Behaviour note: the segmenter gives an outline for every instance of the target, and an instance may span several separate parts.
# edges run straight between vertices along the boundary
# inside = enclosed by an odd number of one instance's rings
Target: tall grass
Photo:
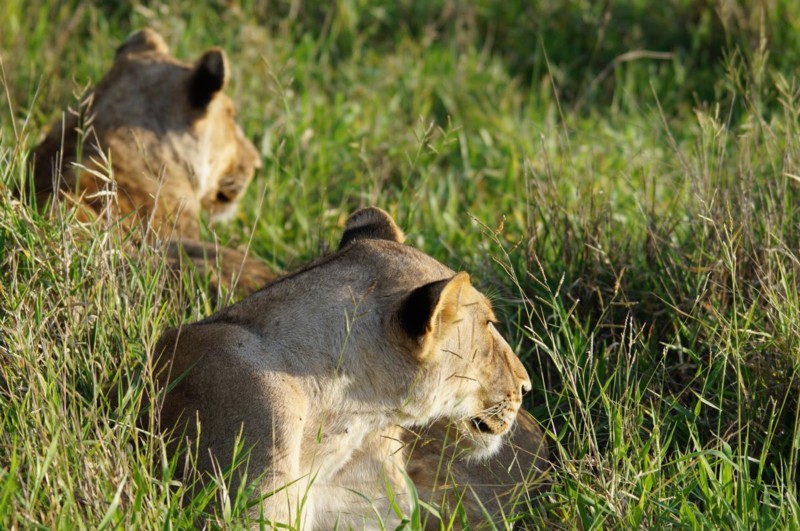
[[[12,198],[11,190],[26,178],[28,155],[40,131],[107,69],[115,47],[131,30],[148,24],[163,33],[179,57],[194,58],[210,45],[225,47],[232,67],[231,89],[242,123],[266,162],[235,221],[205,234],[233,247],[252,241],[253,252],[278,269],[288,269],[334,246],[347,213],[371,203],[391,211],[415,245],[454,267],[470,270],[504,316],[505,330],[536,382],[527,406],[547,429],[553,465],[547,487],[535,495],[524,520],[529,526],[597,528],[799,528],[797,474],[800,427],[797,402],[800,324],[800,92],[794,66],[800,47],[789,38],[800,23],[789,2],[666,2],[560,3],[430,2],[242,2],[199,8],[193,3],[94,3],[7,0],[0,7],[0,51],[3,91],[0,132],[0,527],[156,527],[168,522],[190,528],[206,510],[218,525],[243,526],[244,501],[210,510],[205,504],[219,489],[193,497],[173,480],[178,463],[166,456],[163,440],[135,427],[153,412],[142,403],[152,346],[164,327],[210,314],[217,303],[193,282],[170,284],[157,259],[130,259],[113,236],[77,226],[67,215],[48,220]]]

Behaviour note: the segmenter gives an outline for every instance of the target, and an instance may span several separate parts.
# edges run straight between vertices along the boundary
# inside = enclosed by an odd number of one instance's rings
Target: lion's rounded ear
[[[131,34],[117,49],[114,58],[119,59],[135,53],[156,52],[165,54],[169,52],[169,48],[161,35],[152,29],[145,28]]]
[[[403,243],[405,239],[404,234],[389,214],[380,208],[374,207],[368,207],[359,210],[349,216],[345,225],[345,231],[340,242],[339,247],[341,249],[351,242],[362,239],[381,239]]]
[[[193,108],[200,110],[204,110],[217,93],[223,89],[227,81],[228,72],[227,61],[224,51],[218,48],[214,48],[204,53],[196,63],[191,74],[189,89],[189,101]]]
[[[428,341],[436,339],[448,325],[457,321],[464,291],[470,286],[470,276],[465,272],[460,272],[451,278],[432,282],[415,289],[404,299],[397,314],[398,322],[403,333],[418,343],[421,348],[420,355],[425,357],[429,349],[425,348]]]

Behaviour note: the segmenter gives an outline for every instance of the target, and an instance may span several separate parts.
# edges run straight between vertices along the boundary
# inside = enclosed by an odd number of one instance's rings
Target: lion
[[[208,50],[192,65],[172,57],[163,38],[150,28],[132,33],[117,49],[112,67],[88,97],[77,113],[69,113],[54,125],[34,151],[33,189],[39,208],[43,208],[55,198],[67,201],[82,221],[108,217],[128,228],[141,224],[165,240],[181,238],[194,239],[199,237],[199,216],[202,210],[208,212],[212,221],[227,219],[235,213],[240,200],[261,162],[256,148],[244,135],[236,121],[233,102],[224,92],[229,70],[225,54],[219,47]]]
[[[172,448],[197,448],[195,467],[204,475],[231,469],[238,449],[246,449],[247,467],[234,467],[227,488],[232,494],[244,489],[257,501],[252,515],[268,525],[286,524],[305,529],[394,526],[401,522],[393,505],[410,510],[407,463],[406,431],[446,421],[464,441],[471,463],[496,456],[516,421],[523,395],[532,388],[527,371],[495,327],[496,319],[488,299],[472,286],[469,273],[454,271],[426,254],[403,243],[403,233],[387,213],[371,206],[349,216],[339,249],[301,269],[276,280],[254,294],[204,320],[167,331],[157,343],[154,366],[159,430],[172,436]]]
[[[110,221],[122,229],[125,236],[133,235],[150,242],[150,235],[167,242],[165,256],[177,282],[188,267],[194,267],[203,276],[210,275],[211,288],[221,285],[245,294],[256,290],[275,276],[265,264],[241,252],[198,241],[200,212],[207,212],[212,223],[231,218],[261,162],[257,151],[236,122],[234,104],[224,92],[229,70],[224,51],[215,47],[207,51],[192,65],[173,58],[162,36],[150,29],[143,29],[130,35],[117,49],[113,66],[80,107],[80,112],[69,114],[54,125],[33,152],[32,188],[40,210],[64,200],[82,222]]]

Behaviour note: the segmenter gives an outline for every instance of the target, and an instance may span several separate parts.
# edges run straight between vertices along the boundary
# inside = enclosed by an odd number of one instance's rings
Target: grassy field
[[[43,129],[105,72],[120,41],[133,30],[147,25],[163,33],[177,56],[191,60],[213,44],[226,49],[232,69],[231,89],[241,122],[265,161],[236,221],[205,235],[233,247],[246,246],[278,270],[289,270],[335,246],[347,214],[360,206],[377,205],[393,214],[415,245],[456,269],[466,269],[496,303],[504,331],[535,380],[526,405],[547,430],[552,462],[548,487],[536,495],[521,525],[536,528],[800,529],[798,494],[800,325],[800,53],[800,14],[791,0],[687,0],[596,2],[577,1],[322,1],[158,2],[6,0],[0,4],[0,520],[0,528],[193,527],[203,500],[186,502],[159,438],[136,430],[136,418],[153,413],[141,405],[148,354],[163,328],[213,313],[216,303],[190,281],[177,293],[166,284],[163,270],[130,261],[109,234],[87,238],[70,219],[45,219],[12,198],[11,189],[26,178],[29,151]],[[232,504],[211,517],[219,526],[241,526],[242,504]]]

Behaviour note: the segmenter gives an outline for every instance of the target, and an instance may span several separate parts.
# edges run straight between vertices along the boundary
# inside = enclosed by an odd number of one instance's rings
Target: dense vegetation
[[[159,438],[135,430],[137,417],[153,413],[141,404],[150,349],[165,326],[211,314],[215,307],[198,278],[175,292],[160,269],[129,260],[109,233],[88,238],[68,216],[49,220],[12,198],[11,190],[26,178],[29,151],[40,132],[104,73],[119,42],[134,29],[149,25],[164,34],[178,57],[193,58],[214,44],[228,51],[240,121],[265,160],[238,219],[205,234],[228,246],[246,246],[279,270],[289,269],[331,248],[349,211],[372,203],[390,211],[409,235],[409,241],[457,269],[467,269],[496,302],[506,332],[536,381],[527,406],[548,431],[553,465],[546,488],[536,495],[524,520],[531,526],[597,528],[799,528],[797,474],[800,443],[797,370],[800,366],[800,95],[796,66],[800,57],[800,12],[791,0],[537,1],[367,1],[157,2],[6,0],[0,4],[0,470],[0,528],[194,525],[203,499],[185,504]],[[213,516],[219,522],[240,523],[242,507],[234,503]]]

